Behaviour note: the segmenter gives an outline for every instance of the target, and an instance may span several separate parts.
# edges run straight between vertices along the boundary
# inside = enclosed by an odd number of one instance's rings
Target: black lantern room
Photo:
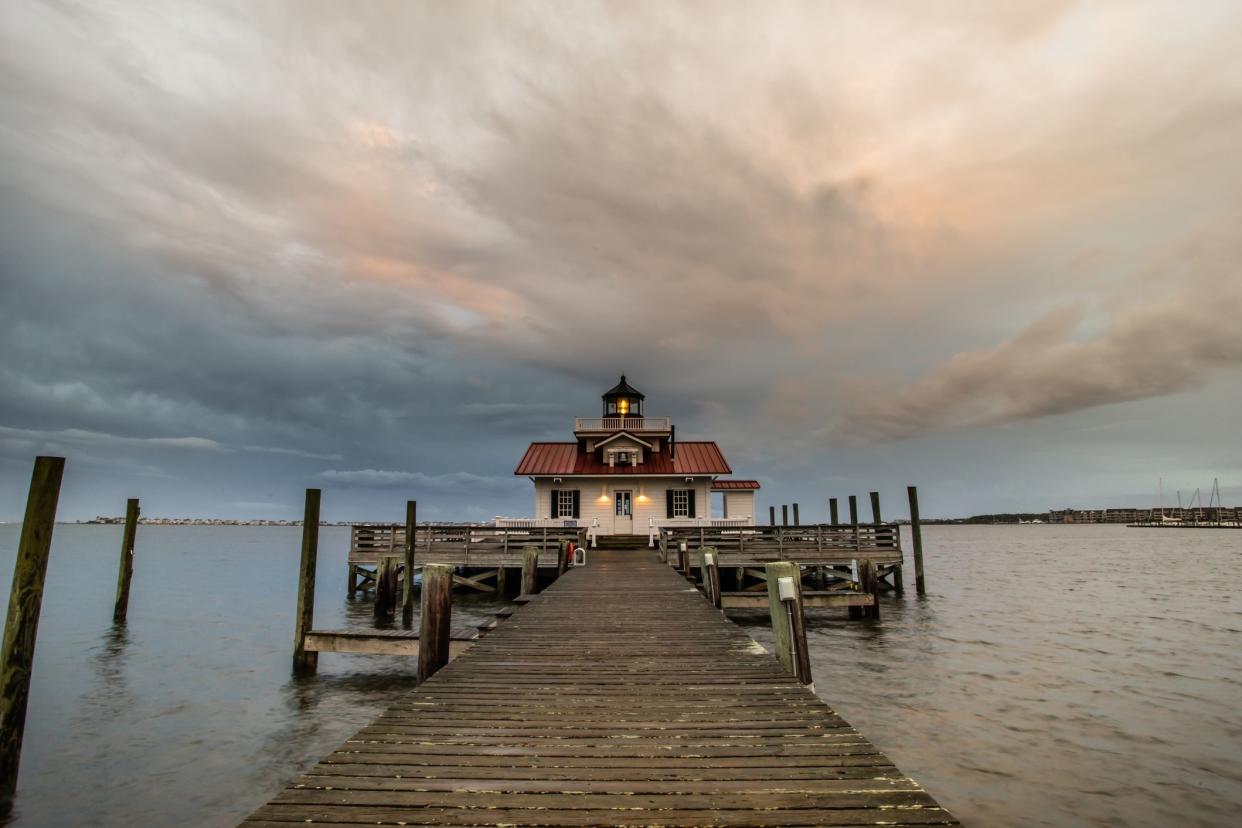
[[[621,375],[619,383],[603,395],[603,417],[641,417],[644,397],[642,393],[628,384],[625,375]]]

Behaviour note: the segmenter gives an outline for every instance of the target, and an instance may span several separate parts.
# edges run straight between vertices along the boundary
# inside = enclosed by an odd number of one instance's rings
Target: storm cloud
[[[0,20],[0,519],[15,517],[33,453],[62,451],[86,470],[64,500],[70,517],[115,510],[127,490],[148,492],[162,512],[222,513],[238,502],[292,517],[300,486],[324,485],[326,515],[376,519],[422,493],[420,515],[453,518],[529,512],[529,493],[509,476],[528,439],[561,439],[623,370],[686,435],[718,439],[738,473],[765,479],[765,499],[815,499],[851,486],[890,489],[943,473],[943,453],[959,439],[997,448],[1015,465],[1060,452],[1067,458],[1163,446],[1125,480],[1095,478],[1102,495],[1128,496],[1159,474],[1203,475],[1228,427],[1212,413],[1236,400],[1242,160],[1242,14],[1234,3],[947,4],[722,3],[708,16],[696,4],[83,3],[10,3]],[[1007,506],[970,490],[996,490],[990,468],[965,468],[939,512]],[[1109,445],[1083,435],[1103,414],[1144,425]],[[1067,491],[1055,472],[1042,470],[1024,496],[1033,500]],[[1174,426],[1198,411],[1196,434]],[[1011,440],[1016,425],[1039,445]]]

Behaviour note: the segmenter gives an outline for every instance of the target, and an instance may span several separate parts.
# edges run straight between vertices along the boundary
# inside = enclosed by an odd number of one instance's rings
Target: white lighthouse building
[[[624,374],[617,385],[604,394],[601,417],[575,417],[573,441],[531,443],[514,474],[529,477],[534,484],[536,518],[589,528],[593,535],[647,535],[662,526],[691,525],[754,525],[756,480],[721,479],[733,472],[715,441],[677,441],[675,427],[668,416],[646,416],[644,395],[628,384]],[[713,492],[722,492],[720,514],[713,515]]]

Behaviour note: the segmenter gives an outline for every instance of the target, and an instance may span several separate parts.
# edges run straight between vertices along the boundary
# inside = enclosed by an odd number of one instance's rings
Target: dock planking
[[[951,815],[812,692],[782,670],[777,661],[667,566],[643,552],[596,552],[586,568],[575,568],[517,610],[503,623],[251,815],[246,828],[275,828],[293,823],[328,825],[720,826],[915,825],[958,824]]]

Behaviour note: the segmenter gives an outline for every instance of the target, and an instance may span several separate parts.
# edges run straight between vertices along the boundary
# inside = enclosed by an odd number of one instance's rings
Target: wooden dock
[[[921,825],[957,824],[953,817],[740,629],[731,623],[675,571],[646,551],[593,553],[589,566],[572,569],[443,669],[252,814],[244,826],[275,828],[293,823],[325,825],[720,826]],[[831,696],[831,675],[820,680]]]

